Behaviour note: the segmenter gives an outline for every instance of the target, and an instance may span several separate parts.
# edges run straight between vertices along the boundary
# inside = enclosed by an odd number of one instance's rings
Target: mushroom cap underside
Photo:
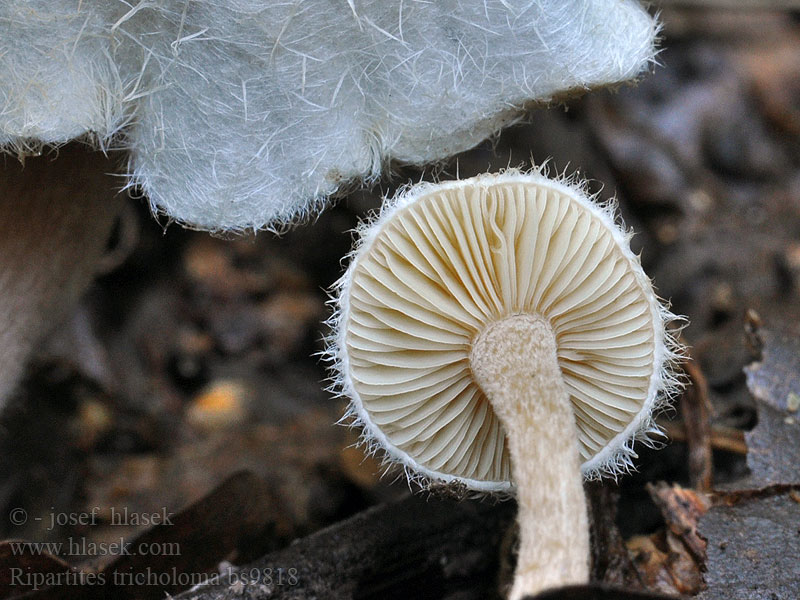
[[[548,320],[556,337],[557,359],[575,416],[583,473],[590,476],[606,468],[629,449],[632,439],[648,427],[662,381],[666,353],[663,311],[611,208],[597,205],[580,190],[537,174],[507,173],[442,184],[416,186],[385,209],[375,223],[364,230],[361,244],[342,283],[339,332],[340,366],[344,387],[353,400],[352,410],[365,428],[365,435],[383,447],[392,459],[431,479],[462,482],[472,489],[491,491],[512,488],[510,459],[502,426],[472,374],[469,360],[473,342],[488,324],[514,314],[536,314]]]

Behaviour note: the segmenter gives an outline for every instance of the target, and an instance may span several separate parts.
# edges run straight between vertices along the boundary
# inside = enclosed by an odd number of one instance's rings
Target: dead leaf
[[[748,388],[757,402],[758,423],[753,430],[744,434],[748,448],[747,463],[752,473],[746,483],[747,487],[762,487],[775,484],[800,484],[800,415],[797,411],[800,404],[800,325],[774,322],[755,331],[762,345],[761,360],[750,364],[745,369]]]
[[[631,553],[640,576],[647,588],[673,594],[696,594],[703,588],[702,569],[705,562],[705,541],[697,534],[696,527],[698,520],[708,508],[709,504],[705,496],[679,486],[662,482],[656,485],[648,485],[648,491],[664,517],[666,528],[648,536],[637,536],[628,541],[628,548]]]
[[[741,494],[729,493],[719,497],[716,504],[699,520],[698,531],[707,541],[707,571],[705,577],[707,589],[698,596],[702,600],[792,600],[800,597],[800,512],[800,505],[791,496],[791,490],[782,489]]]

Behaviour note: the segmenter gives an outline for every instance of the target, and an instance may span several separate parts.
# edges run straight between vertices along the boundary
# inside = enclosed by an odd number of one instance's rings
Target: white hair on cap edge
[[[512,169],[496,174],[485,174],[466,180],[418,184],[399,190],[395,197],[386,201],[377,214],[359,226],[356,245],[349,258],[349,266],[333,289],[331,303],[334,312],[327,322],[331,329],[325,353],[332,374],[329,391],[351,401],[340,423],[362,430],[358,444],[365,446],[367,454],[380,456],[386,469],[400,465],[407,478],[427,487],[436,482],[448,485],[461,484],[474,493],[505,493],[515,490],[511,482],[468,479],[425,467],[390,441],[380,426],[374,423],[353,382],[346,341],[350,314],[350,287],[360,257],[368,254],[385,227],[401,211],[428,196],[445,190],[469,187],[491,187],[499,184],[520,183],[539,185],[559,191],[572,198],[603,224],[630,266],[646,295],[655,338],[655,345],[646,401],[622,431],[607,443],[603,449],[581,465],[581,472],[587,481],[608,477],[614,478],[634,470],[635,442],[654,447],[660,444],[655,438],[664,434],[654,420],[658,414],[669,407],[685,385],[677,367],[684,355],[684,349],[674,336],[686,320],[670,312],[668,304],[661,302],[653,291],[651,282],[642,269],[639,258],[630,249],[631,232],[626,231],[619,219],[615,201],[600,203],[595,196],[588,193],[585,183],[574,177],[560,176],[556,179],[549,179],[545,165],[528,172]]]
[[[653,60],[657,25],[636,0],[438,0],[432,3],[409,0],[361,0],[269,2],[262,0],[169,0],[158,1],[78,0],[55,3],[39,0],[7,0],[0,5],[0,147],[21,153],[88,134],[100,145],[119,144],[130,150],[130,182],[141,186],[155,210],[185,224],[208,230],[237,230],[277,227],[315,211],[344,181],[376,177],[387,159],[421,164],[441,159],[470,147],[517,119],[528,101],[548,101],[562,92],[634,78]]]

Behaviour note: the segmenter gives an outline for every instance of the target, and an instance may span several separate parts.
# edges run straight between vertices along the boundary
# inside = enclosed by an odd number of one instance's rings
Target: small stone
[[[246,387],[237,381],[229,380],[221,380],[213,383],[203,390],[192,402],[187,414],[187,419],[193,426],[204,429],[222,429],[243,422],[247,415],[247,400],[249,395]]]
[[[787,410],[792,413],[797,412],[800,407],[800,395],[794,392],[790,392],[786,398],[786,402]]]
[[[78,410],[77,428],[78,438],[78,445],[83,448],[91,448],[100,438],[111,430],[114,425],[114,416],[107,405],[95,399],[88,398],[81,403]]]

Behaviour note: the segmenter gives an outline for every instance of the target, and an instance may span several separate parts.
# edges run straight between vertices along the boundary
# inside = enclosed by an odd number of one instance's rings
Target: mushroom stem
[[[115,171],[116,162],[98,152],[90,152],[78,146],[65,146],[58,151],[57,158],[52,156],[29,157],[23,166],[10,160],[0,163],[0,409],[13,390],[21,375],[27,359],[42,339],[72,307],[92,279],[98,260],[103,253],[116,216],[122,205],[118,192],[119,180],[108,172]]]
[[[510,599],[516,600],[552,587],[589,582],[589,538],[587,508],[582,483],[575,418],[557,361],[555,335],[549,323],[539,316],[518,314],[498,320],[487,327],[473,343],[470,360],[472,371],[505,428],[517,493],[520,540],[516,571]]]

